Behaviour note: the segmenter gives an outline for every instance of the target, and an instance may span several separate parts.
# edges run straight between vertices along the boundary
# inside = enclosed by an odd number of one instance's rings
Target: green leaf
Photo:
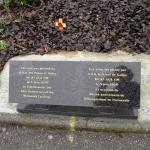
[[[0,24],[4,24],[4,18],[2,17],[0,17]]]
[[[4,29],[0,29],[0,33],[3,33]]]
[[[0,40],[0,50],[6,49],[9,45],[6,41],[2,40]]]

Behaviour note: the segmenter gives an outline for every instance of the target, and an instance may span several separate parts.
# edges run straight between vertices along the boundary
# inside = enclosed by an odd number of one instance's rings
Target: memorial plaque
[[[140,88],[141,68],[141,64],[138,62],[104,62],[72,61],[10,61],[9,97],[10,103],[19,103],[18,108],[19,110],[23,110],[31,112],[50,113],[52,112],[57,113],[73,114],[89,116],[103,116],[114,117],[137,118],[137,110],[140,105]]]

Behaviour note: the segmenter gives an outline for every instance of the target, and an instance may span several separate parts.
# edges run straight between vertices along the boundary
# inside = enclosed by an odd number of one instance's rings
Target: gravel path
[[[105,133],[93,132],[86,132],[88,131],[81,132],[77,131],[73,132],[62,130],[55,130],[39,128],[30,128],[22,127],[7,125],[0,125],[0,150],[80,150],[133,150],[149,150],[150,144],[150,135],[130,134]]]

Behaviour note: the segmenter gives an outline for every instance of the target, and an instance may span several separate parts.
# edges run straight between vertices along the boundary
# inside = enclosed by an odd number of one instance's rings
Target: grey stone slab
[[[77,61],[16,61],[11,61],[10,64],[9,89],[9,103],[32,104],[43,104],[48,105],[54,107],[49,107],[40,105],[30,105],[23,108],[28,112],[45,113],[57,112],[61,113],[62,112],[74,114],[82,114],[85,116],[94,115],[98,116],[121,117],[137,117],[137,113],[132,109],[138,108],[140,105],[140,94],[141,66],[139,62],[107,62],[98,61],[96,62],[84,61],[85,62]],[[21,112],[21,108],[19,104],[19,109]],[[62,107],[55,107],[53,106],[64,106]]]

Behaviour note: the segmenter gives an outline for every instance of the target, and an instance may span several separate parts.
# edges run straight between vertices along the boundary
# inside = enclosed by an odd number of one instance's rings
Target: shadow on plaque
[[[105,85],[99,87],[99,89],[97,93],[98,96],[94,97],[97,99],[103,98],[99,95],[103,94],[108,96],[106,96],[102,97],[107,101],[100,101],[98,100],[93,102],[93,103],[97,108],[98,109],[103,109],[104,112],[109,112],[107,113],[114,117],[125,117],[137,118],[138,114],[138,109],[140,105],[140,86],[138,82],[134,81],[133,82],[134,75],[132,71],[125,66],[121,65],[123,66],[119,66],[115,69],[122,69],[126,70],[126,76],[120,77],[119,78],[118,86],[114,87],[117,91],[117,94],[119,95],[123,95],[123,97],[119,96],[114,96],[114,97],[108,95],[115,95],[114,94],[114,92],[106,91],[111,87],[105,86],[107,84],[104,84],[109,82],[105,81],[105,78],[102,85]],[[101,92],[101,89],[106,89],[105,92]],[[128,102],[123,101],[125,100],[128,100]],[[115,74],[118,72],[114,72]],[[116,101],[113,101],[114,100]]]

